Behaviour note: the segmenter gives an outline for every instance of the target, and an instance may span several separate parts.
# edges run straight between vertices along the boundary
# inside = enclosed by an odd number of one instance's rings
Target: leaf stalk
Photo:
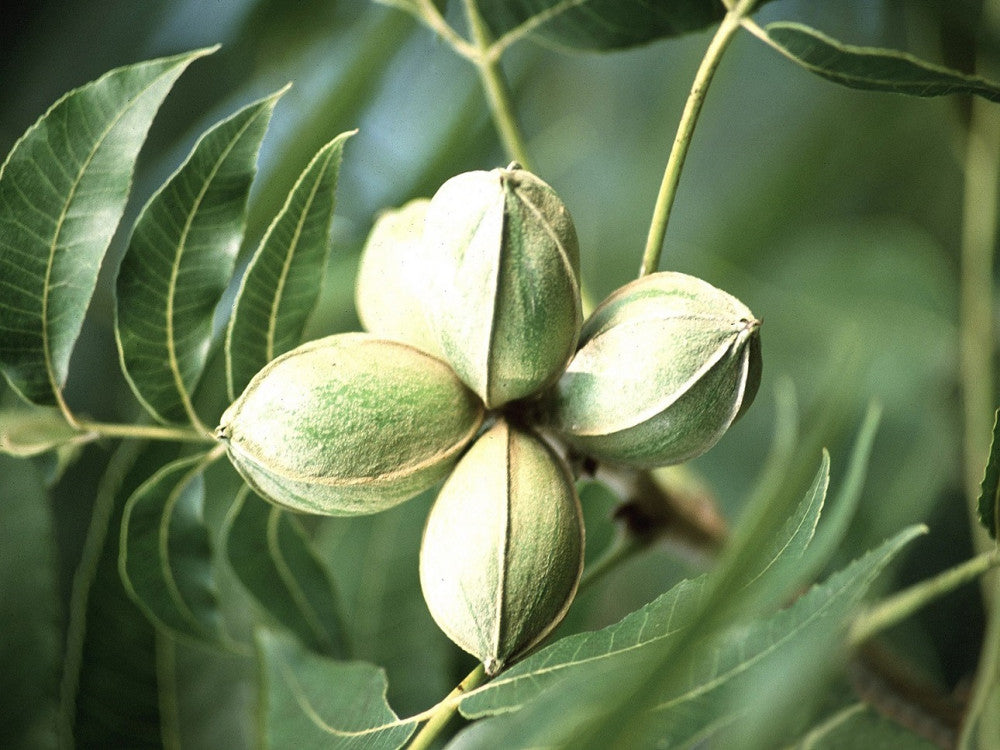
[[[640,269],[640,277],[655,272],[658,267],[668,223],[676,196],[682,169],[691,143],[693,132],[705,100],[708,88],[726,50],[741,25],[742,21],[752,10],[757,0],[739,0],[734,6],[727,5],[728,11],[716,31],[698,69],[684,108],[667,162],[656,201]]]
[[[500,56],[496,53],[491,33],[482,17],[474,0],[464,0],[464,5],[476,52],[470,59],[477,69],[495,126],[508,156],[526,169],[533,172],[525,143],[514,112],[509,87],[500,67]]]

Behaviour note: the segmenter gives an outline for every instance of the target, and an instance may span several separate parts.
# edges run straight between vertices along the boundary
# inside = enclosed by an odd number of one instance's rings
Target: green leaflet
[[[516,710],[559,680],[582,669],[595,669],[601,662],[613,663],[618,657],[642,659],[657,645],[674,637],[698,617],[708,595],[708,578],[704,576],[692,581],[684,581],[649,604],[603,630],[570,636],[554,643],[523,660],[486,685],[470,693],[461,704],[463,714],[474,717]],[[749,595],[756,612],[766,612],[779,605],[796,589],[807,584],[832,551],[830,540],[838,537],[843,524],[835,523],[829,532],[822,525],[819,540],[813,544],[829,481],[829,458],[826,452],[810,486],[793,512],[767,536],[760,535],[750,546],[753,553],[732,569],[729,604],[736,607],[737,597],[745,601]],[[877,421],[871,413],[861,428],[848,468],[845,485],[839,494],[835,511],[837,519],[853,507],[851,500],[857,496]],[[790,444],[781,436],[793,427],[792,406],[786,403],[775,450],[780,456]]]
[[[385,700],[386,680],[383,669],[364,662],[338,662],[313,654],[287,637],[260,628],[256,638],[259,665],[261,748],[313,747],[334,750],[358,748],[385,750],[395,750],[407,741],[417,725],[414,719],[399,719]]]
[[[217,605],[210,539],[202,519],[203,497],[202,472],[212,459],[211,454],[197,454],[168,463],[135,490],[126,503],[121,528],[119,570],[126,589],[131,597],[154,623],[172,632],[204,640],[226,641]]]
[[[316,552],[296,516],[260,499],[245,484],[233,502],[223,532],[223,543],[229,563],[244,586],[254,598],[273,618],[287,627],[306,645],[320,653],[341,658],[345,655],[344,632],[337,596],[329,569]]]
[[[127,594],[118,569],[120,535],[109,532],[120,527],[123,508],[129,496],[157,467],[177,457],[177,446],[164,442],[146,444],[130,441],[122,443],[112,454],[97,493],[82,558],[75,576],[69,613],[66,654],[63,667],[61,718],[61,746],[100,747],[161,748],[159,691],[155,648],[156,630]]]
[[[985,527],[992,538],[998,539],[998,522],[1000,522],[1000,475],[1000,409],[995,413],[991,445],[987,464],[981,486],[977,507],[979,521]]]
[[[1000,103],[1000,84],[977,76],[969,76],[944,67],[925,62],[909,54],[886,49],[848,45],[831,38],[814,29],[798,23],[783,22],[769,24],[764,30],[766,34],[764,41],[785,56],[816,75],[851,88],[898,93],[924,97],[954,94],[972,94]]]
[[[649,604],[603,630],[566,637],[543,649],[507,670],[485,686],[470,693],[461,703],[463,715],[474,717],[516,710],[556,681],[583,669],[593,669],[603,663],[613,663],[617,657],[640,658],[631,654],[646,653],[693,623],[700,612],[708,592],[707,578],[703,576],[697,579],[682,582]],[[822,507],[828,481],[829,461],[826,455],[811,485],[796,511],[776,534],[759,545],[766,551],[756,563],[755,572],[746,571],[743,586],[756,588],[756,599],[777,601],[787,594],[790,587],[804,583],[795,573],[812,537]]]
[[[185,162],[148,201],[137,220],[116,281],[116,332],[123,369],[136,395],[151,415],[161,422],[190,421],[195,427],[202,427],[191,403],[191,394],[200,377],[207,358],[215,309],[229,282],[244,229],[247,198],[256,170],[256,157],[276,102],[282,91],[243,108],[202,135]]]
[[[388,696],[391,704],[403,715],[411,715],[423,710],[449,692],[455,685],[457,650],[435,624],[424,601],[418,579],[418,557],[422,529],[437,491],[430,490],[398,506],[374,515],[327,519],[319,526],[315,546],[322,556],[330,561],[344,606],[352,657],[384,667],[389,679]]]
[[[53,105],[16,143],[0,170],[0,369],[10,384],[23,398],[41,405],[61,405],[71,355],[97,282],[99,267],[125,207],[137,156],[155,113],[177,78],[192,61],[214,50],[205,49],[115,69],[94,81],[70,92]]]
[[[303,329],[319,293],[330,251],[329,235],[335,204],[335,194],[344,143],[356,130],[342,134],[328,143],[317,153],[296,182],[283,207],[268,229],[249,265],[240,285],[226,336],[227,379],[230,401],[241,393],[255,373],[272,359],[301,343]]]
[[[546,746],[582,748],[684,746],[713,734],[749,711],[759,711],[762,681],[775,679],[774,663],[788,666],[787,654],[794,654],[798,669],[812,670],[817,661],[808,660],[829,652],[829,642],[880,572],[907,543],[922,532],[921,526],[907,529],[817,586],[785,610],[728,632],[706,633],[699,627],[686,630],[682,638],[664,641],[642,653],[633,651],[625,658],[584,669],[540,695],[520,711],[476,724],[449,746],[455,750],[479,747],[521,748]],[[489,684],[467,697],[462,705],[489,689]]]
[[[63,639],[57,580],[57,560],[52,514],[39,478],[30,464],[0,455],[0,474],[3,478],[0,488],[0,622],[4,622],[0,650],[0,745],[6,748],[53,748],[57,746],[56,721],[59,667],[62,662]]]

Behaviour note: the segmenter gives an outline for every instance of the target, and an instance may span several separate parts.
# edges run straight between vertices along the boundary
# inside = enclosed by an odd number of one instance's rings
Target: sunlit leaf
[[[992,538],[996,539],[998,535],[998,523],[1000,523],[1000,409],[994,416],[993,435],[987,464],[982,482],[977,506],[979,521],[987,530]]]
[[[306,321],[319,293],[330,251],[330,230],[335,203],[335,192],[344,143],[354,131],[340,135],[321,149],[300,176],[288,197],[284,206],[269,228],[248,267],[238,292],[226,339],[227,377],[230,399],[241,393],[253,375],[272,359],[299,344]]]
[[[707,580],[704,576],[692,581],[684,581],[649,604],[625,617],[618,623],[600,631],[569,636],[541,650],[505,671],[484,687],[469,694],[461,704],[462,713],[470,717],[515,710],[557,680],[582,669],[589,669],[602,662],[609,662],[637,651],[650,649],[692,624],[700,612],[707,594]],[[754,568],[741,571],[743,588],[753,587],[757,601],[776,601],[786,595],[789,587],[798,583],[795,573],[813,535],[823,504],[829,476],[829,458],[825,456],[812,484],[795,512],[770,538],[758,540],[761,552]]]
[[[607,663],[671,637],[683,628],[690,626],[706,591],[705,578],[683,581],[648,605],[630,614],[617,623],[599,631],[566,636],[503,672],[483,687],[469,693],[459,706],[463,715],[474,718],[517,710],[539,695],[545,689],[576,672],[594,668],[602,662]]]
[[[70,357],[96,284],[100,265],[125,207],[137,155],[155,114],[170,88],[189,63],[212,50],[202,50],[119,68],[65,95],[20,138],[0,169],[0,368],[14,389],[27,400],[43,405],[58,404],[67,377]]]
[[[416,726],[415,720],[399,719],[386,702],[386,677],[382,669],[364,662],[339,662],[314,654],[287,637],[261,629],[257,635],[260,684],[262,748],[300,748],[311,747],[335,750],[354,748],[394,750],[406,743]]]
[[[923,61],[911,55],[893,50],[844,44],[814,29],[798,23],[781,22],[769,24],[765,29],[767,42],[778,51],[810,72],[834,82],[852,88],[898,93],[924,97],[954,94],[972,94],[1000,103],[1000,84],[980,77],[968,75]]]
[[[185,162],[146,204],[138,219],[117,276],[116,332],[124,371],[137,397],[156,419],[167,423],[187,419],[199,425],[191,403],[191,394],[201,375],[207,358],[215,309],[231,277],[244,228],[247,199],[256,168],[257,154],[280,92],[245,107],[204,133]]]
[[[140,486],[131,496],[125,506],[121,533],[119,566],[121,575],[129,594],[152,621],[174,632],[208,640],[224,640],[217,606],[209,536],[202,520],[203,496],[202,473],[206,464],[206,454],[199,454],[177,460],[165,466]]]
[[[0,455],[0,567],[0,621],[4,625],[0,643],[0,747],[40,749],[57,747],[56,720],[58,701],[58,677],[63,643],[57,581],[57,559],[52,516],[48,499],[30,464]]]
[[[342,657],[345,652],[341,619],[337,598],[329,570],[313,549],[310,540],[296,517],[261,499],[244,486],[234,501],[223,534],[227,558],[236,575],[254,598],[273,618],[293,631],[305,644],[324,654]]]

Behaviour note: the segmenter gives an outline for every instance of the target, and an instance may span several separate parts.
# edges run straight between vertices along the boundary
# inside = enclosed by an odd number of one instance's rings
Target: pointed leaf
[[[0,746],[11,749],[24,748],[40,749],[57,747],[56,723],[59,667],[62,662],[62,615],[59,604],[57,555],[52,516],[48,498],[30,464],[0,455],[0,567],[0,621],[4,625],[0,643]]]
[[[204,499],[202,473],[211,459],[208,454],[198,454],[167,464],[137,489],[126,503],[121,530],[119,568],[126,589],[133,599],[153,622],[171,631],[201,639],[224,640],[217,606],[209,536],[202,517]]]
[[[516,664],[479,689],[469,692],[460,705],[461,713],[469,718],[516,711],[559,680],[572,676],[576,672],[595,668],[674,636],[678,632],[692,624],[706,590],[706,578],[683,581],[652,602],[614,624],[599,631],[572,635],[561,639]]]
[[[242,392],[254,374],[272,359],[301,343],[303,329],[319,293],[330,251],[330,230],[335,204],[335,194],[344,143],[356,130],[342,134],[324,146],[315,156],[296,182],[283,207],[266,232],[244,275],[236,299],[226,338],[227,378],[230,400]]]
[[[923,97],[957,94],[970,94],[980,96],[995,102],[1000,102],[1000,84],[980,77],[968,75],[923,61],[911,55],[893,50],[844,44],[814,29],[798,23],[782,22],[769,24],[765,29],[766,42],[782,54],[814,74],[850,88],[898,93]]]
[[[514,710],[557,680],[584,667],[590,669],[674,636],[697,618],[708,594],[707,578],[703,577],[690,581],[684,581],[649,604],[624,618],[618,623],[600,631],[569,636],[537,652],[503,673],[484,687],[468,694],[460,706],[464,715],[473,716]],[[738,572],[742,596],[748,596],[746,589],[753,586],[755,606],[762,609],[782,600],[790,589],[805,583],[797,573],[819,519],[829,479],[829,458],[826,453],[810,487],[794,512],[781,527],[768,537],[758,540],[756,559],[748,559]]]
[[[914,538],[926,532],[926,528],[917,526],[903,531],[812,589],[786,609],[744,628],[738,628],[700,658],[693,660],[694,672],[680,692],[661,696],[653,710],[654,714],[640,736],[670,737],[670,744],[684,745],[723,723],[730,724],[738,720],[745,707],[754,702],[747,700],[747,691],[757,689],[776,660],[786,669],[794,668],[795,661],[819,673],[821,663],[832,656],[831,651],[840,647],[837,636],[850,614],[860,603],[871,585],[892,559]],[[791,665],[783,654],[795,651],[796,658]]]
[[[338,602],[331,575],[326,565],[315,552],[307,535],[296,517],[261,499],[245,485],[235,499],[223,532],[227,558],[237,576],[256,601],[273,617],[294,632],[302,642],[318,652],[333,656],[344,656],[343,631]]]
[[[779,600],[788,594],[788,590],[805,582],[801,580],[801,561],[814,535],[824,503],[829,483],[830,457],[824,449],[820,467],[797,509],[788,519],[782,528],[766,546],[761,545],[766,551],[759,569],[745,585],[752,586],[760,582]],[[755,596],[759,598],[766,594],[758,590]]]
[[[199,427],[190,396],[201,375],[207,358],[215,309],[231,277],[244,228],[247,198],[256,169],[257,154],[280,92],[248,106],[210,129],[197,142],[187,160],[145,205],[138,219],[117,276],[116,334],[123,367],[132,389],[150,414],[163,423],[188,419]]]
[[[63,746],[91,747],[161,748],[162,743],[154,626],[126,593],[118,568],[120,535],[108,532],[121,526],[122,512],[127,499],[152,472],[178,455],[177,445],[163,440],[144,445],[137,441],[124,441],[111,455],[97,494],[80,563],[75,576],[69,610],[62,684]]]
[[[582,667],[518,712],[489,719],[474,726],[449,747],[455,749],[479,747],[519,748],[553,746],[577,748],[683,746],[737,720],[748,704],[746,690],[760,690],[761,679],[775,679],[767,670],[791,648],[807,654],[827,653],[838,641],[833,637],[886,564],[923,529],[917,526],[904,531],[798,599],[791,607],[745,627],[739,627],[708,643],[696,640],[693,629],[687,642],[698,647],[666,663],[662,658],[675,651],[666,640],[652,641],[648,647],[622,651],[619,659]],[[462,702],[463,712],[475,697],[489,691],[492,683],[470,693]],[[573,711],[567,703],[567,695],[573,700]],[[552,722],[541,717],[563,717]]]
[[[845,473],[838,484],[838,491],[831,504],[831,510],[825,514],[815,540],[811,545],[802,567],[809,571],[820,571],[828,563],[831,556],[843,540],[860,501],[876,432],[880,423],[881,411],[877,406],[870,405],[859,429]]]
[[[981,486],[977,508],[979,521],[987,530],[992,538],[998,538],[998,525],[1000,525],[1000,409],[995,413],[991,445],[987,464]]]
[[[643,0],[507,0],[478,0],[477,5],[497,37],[523,24],[536,29],[537,36],[573,48],[609,50],[628,47],[701,29],[722,19],[726,10],[723,3],[710,0],[662,0],[655,2]]]
[[[0,169],[0,369],[13,388],[25,399],[45,406],[59,403],[68,372],[70,356],[96,285],[100,265],[126,204],[136,159],[156,111],[179,75],[195,59],[213,50],[202,50],[119,68],[65,95],[22,136]]]
[[[363,662],[338,662],[313,654],[289,638],[261,629],[257,635],[262,730],[261,745],[265,748],[312,747],[334,750],[357,748],[395,750],[407,741],[418,723],[411,719],[400,720],[385,701],[386,681],[384,670]]]

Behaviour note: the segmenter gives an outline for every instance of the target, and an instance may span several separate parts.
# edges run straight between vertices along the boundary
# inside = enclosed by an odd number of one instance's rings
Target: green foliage
[[[116,280],[116,332],[124,370],[137,397],[153,417],[162,422],[188,421],[200,425],[191,405],[191,395],[204,369],[212,331],[213,313],[231,277],[245,221],[246,204],[256,168],[257,154],[278,94],[242,109],[204,134],[182,166],[146,204],[137,220]]]
[[[335,204],[334,197],[344,143],[351,134],[345,133],[325,145],[316,155],[296,182],[284,206],[268,229],[244,274],[235,302],[226,337],[227,386],[230,399],[234,399],[264,365],[300,342],[308,316],[315,304],[319,291],[318,279],[322,278],[330,253],[329,237]]]
[[[202,51],[117,69],[61,98],[17,143],[7,157],[0,172],[0,222],[3,226],[0,268],[2,367],[9,384],[27,400],[44,405],[58,403],[68,374],[70,356],[82,326],[84,314],[96,286],[101,261],[125,207],[136,158],[155,113],[179,75]]]
[[[222,640],[223,636],[212,578],[210,541],[203,520],[204,491],[202,478],[207,456],[198,454],[166,465],[139,487],[129,498],[125,506],[121,533],[119,566],[126,589],[151,620],[169,632],[198,638]]]
[[[298,518],[262,500],[244,485],[232,504],[224,531],[224,545],[229,564],[247,590],[271,616],[297,635],[300,640],[314,651],[331,656],[343,656],[346,651],[338,599],[328,566],[313,548],[309,537]]]
[[[261,629],[256,639],[259,654],[263,733],[262,742],[265,747],[393,748],[402,746],[414,731],[417,720],[400,720],[385,701],[386,681],[384,671],[367,663],[335,661],[314,654],[284,636]]]
[[[481,12],[497,37],[523,24],[538,25],[536,33],[540,38],[575,48],[608,50],[628,47],[701,29],[722,19],[726,8],[720,3],[707,0],[675,0],[653,3],[636,0],[600,0],[585,3],[560,0],[517,0],[511,3],[500,0],[486,0],[478,4]]]
[[[994,216],[996,175],[1000,154],[988,152],[1000,125],[992,28],[914,4],[831,11],[811,3],[772,4],[758,26],[755,1],[405,0],[279,3],[232,4],[228,26],[178,2],[125,33],[115,0],[100,15],[117,50],[78,30],[78,3],[39,3],[39,24],[88,40],[87,60],[0,31],[1,105],[12,128],[0,176],[0,409],[0,744],[4,747],[577,747],[927,747],[925,740],[881,711],[909,691],[855,694],[843,662],[873,666],[860,640],[875,637],[940,698],[976,673],[966,727],[918,701],[900,714],[920,731],[943,721],[935,741],[968,747],[1000,740],[991,712],[1000,673],[998,649],[953,637],[960,623],[1000,629],[995,582],[984,578],[987,605],[937,611],[944,628],[917,610],[998,564],[993,542],[968,538],[976,472],[980,524],[996,538],[1000,489],[1000,426],[988,454],[974,426],[995,402],[988,314],[969,304],[970,247],[996,245],[971,229],[976,216]],[[722,436],[706,419],[742,417],[717,447],[676,474],[601,464],[608,458],[547,429],[555,386],[581,328],[580,309],[555,322],[548,304],[598,300],[632,274],[649,223],[642,275],[658,270],[666,236],[669,266],[735,290],[764,321],[765,396],[747,413],[742,384],[761,379],[756,317],[738,303],[753,340],[740,339],[738,376],[696,394],[679,439]],[[635,365],[665,355],[673,338],[641,310],[627,316],[620,341],[594,336],[616,370],[595,410],[602,423],[651,411],[638,391],[662,392]],[[454,175],[514,161],[528,162],[548,184],[517,204],[507,187],[467,215],[437,198],[425,232],[425,198]],[[289,465],[296,492],[320,503],[295,503],[231,446],[234,420],[253,389],[297,354],[333,344],[338,356],[314,359],[284,378],[239,427]],[[384,338],[360,366],[340,343],[376,340],[354,332],[356,258],[376,214],[406,202],[407,213],[386,213],[367,243],[378,256],[356,289],[360,318]],[[944,50],[972,49],[980,62],[930,63],[907,51],[842,43],[838,36],[924,40],[942,32]],[[443,580],[453,585],[432,607],[446,632],[457,608],[488,669],[476,665],[437,628],[423,597]],[[569,509],[582,499],[588,549],[578,548],[579,512],[564,544],[541,526],[557,497]],[[503,424],[530,437],[540,462],[507,445],[485,466],[473,462]],[[287,509],[343,513],[312,460],[322,461],[365,517],[298,516]],[[102,70],[160,47],[193,48],[222,38],[222,50],[182,79],[186,67],[215,47]],[[842,88],[815,85],[769,62],[760,45],[730,45],[742,34]],[[978,97],[966,123],[924,97]],[[473,349],[489,367],[480,395],[458,363]],[[716,325],[717,297],[704,312],[673,315],[678,326]],[[968,140],[967,178],[940,144]],[[482,105],[460,61],[471,62],[486,95]],[[989,344],[967,346],[978,313]],[[442,326],[470,342],[439,349]],[[448,511],[462,520],[441,534],[434,515]],[[436,487],[458,461],[460,483]],[[598,56],[563,55],[566,50],[629,51]],[[959,308],[963,358],[953,350]],[[882,99],[846,89],[907,94]],[[665,164],[651,223],[646,215]],[[400,376],[394,362],[420,361]],[[452,199],[476,202],[461,186]]]
[[[5,623],[5,634],[0,647],[0,661],[4,666],[0,683],[0,743],[11,748],[57,748],[56,726],[59,665],[62,660],[60,624],[61,615],[57,587],[53,521],[40,479],[30,464],[0,455],[0,474],[5,480],[0,499],[5,508],[4,523],[0,525],[0,620]]]
[[[967,76],[943,67],[929,64],[910,55],[882,49],[860,47],[844,44],[802,24],[790,23],[772,23],[765,28],[766,41],[781,53],[811,72],[839,84],[853,88],[890,92],[919,96],[935,96],[965,93],[978,95],[995,102],[1000,102],[1000,84],[979,77]]]

